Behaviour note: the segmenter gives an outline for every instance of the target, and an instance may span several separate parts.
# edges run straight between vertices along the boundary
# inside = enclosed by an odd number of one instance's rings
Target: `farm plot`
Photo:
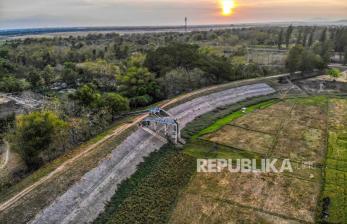
[[[234,121],[215,132],[201,137],[205,140],[238,149],[274,157],[275,158],[287,158],[297,162],[312,161],[316,165],[322,165],[324,158],[324,153],[326,145],[325,135],[326,133],[326,100],[322,99],[325,103],[324,105],[319,101],[309,101],[307,108],[298,100],[279,103],[265,109],[255,111]]]
[[[182,220],[185,215],[189,219],[188,211],[182,211],[184,207],[195,210],[189,214],[194,214],[199,217],[199,216],[211,219],[213,217],[207,217],[212,210],[220,214],[215,216],[217,220],[221,216],[227,215],[223,212],[213,207],[220,207],[219,202],[230,204],[231,207],[236,206],[239,208],[248,208],[250,211],[241,213],[242,216],[233,215],[226,220],[232,223],[238,221],[252,220],[255,214],[252,211],[256,211],[264,215],[271,217],[272,222],[264,222],[273,224],[276,219],[283,219],[287,221],[282,223],[306,222],[313,223],[314,221],[316,208],[319,198],[320,187],[317,183],[283,175],[277,174],[260,174],[232,173],[226,171],[222,173],[211,173],[213,174],[200,173],[193,179],[188,187],[179,201],[176,209],[171,218],[173,223],[192,223],[187,220]],[[210,205],[199,205],[202,199],[210,203]],[[209,223],[218,223],[215,219]],[[250,223],[259,223],[258,219]],[[189,205],[192,201],[194,205]],[[180,212],[183,216],[178,215]]]
[[[246,151],[257,152],[257,153],[266,154],[273,144],[274,139],[271,135],[257,132],[250,131],[245,129],[233,126],[227,125],[215,133],[204,136],[205,139],[209,141],[228,146],[238,149],[242,149]]]
[[[321,216],[322,220],[331,223],[347,223],[347,100],[343,99],[331,99],[329,106],[329,128],[328,151],[326,163],[325,178],[325,184],[321,199],[322,203],[327,200],[330,202],[325,206],[328,208],[323,208],[324,212],[328,214],[326,217]]]
[[[251,155],[242,158],[276,158],[280,161],[287,158],[291,160],[294,172],[290,173],[269,174],[259,173],[231,173],[227,171],[220,173],[198,173],[191,181],[187,189],[182,192],[171,218],[170,223],[315,223],[317,216],[317,210],[320,200],[322,176],[322,165],[324,164],[327,145],[327,98],[321,97],[315,97],[311,99],[301,99],[289,100],[275,104],[267,108],[258,110],[240,117],[216,131],[202,136],[188,145],[185,152],[198,158],[222,158],[226,155],[234,159],[234,152],[238,159],[244,155]],[[331,181],[337,181],[341,192],[341,185],[347,184],[339,179],[341,173],[331,175]],[[345,164],[335,162],[335,166],[347,169],[347,159]],[[330,187],[326,193],[336,193]],[[307,161],[313,167],[304,167]]]
[[[252,224],[265,223],[288,224],[299,224],[299,221],[291,220],[265,213],[259,210],[247,207],[242,207],[228,201],[224,200],[217,199],[213,199],[196,194],[184,194],[180,200],[175,210],[169,223],[172,224],[209,224],[232,223],[245,223]]]

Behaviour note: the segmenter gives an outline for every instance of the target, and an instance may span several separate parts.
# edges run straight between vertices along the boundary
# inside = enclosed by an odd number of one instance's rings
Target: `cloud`
[[[221,17],[217,0],[192,0],[188,1],[184,0],[30,0],[30,4],[27,0],[0,0],[0,28],[21,27],[54,26],[100,26],[153,25],[173,25],[182,24],[183,17],[188,16],[191,23],[197,24],[228,23],[254,21],[268,21],[291,20],[305,19],[314,17],[337,18],[346,18],[347,0],[312,0],[236,0],[239,6],[231,17]]]

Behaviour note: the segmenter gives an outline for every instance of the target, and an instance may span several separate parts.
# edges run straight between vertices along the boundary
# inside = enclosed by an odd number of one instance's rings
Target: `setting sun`
[[[221,13],[225,16],[231,15],[232,14],[232,10],[235,8],[235,4],[234,0],[222,0],[222,5],[223,13]]]

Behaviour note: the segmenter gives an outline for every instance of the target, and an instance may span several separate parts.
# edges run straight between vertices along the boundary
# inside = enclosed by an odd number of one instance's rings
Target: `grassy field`
[[[334,99],[330,100],[329,109],[329,126],[328,151],[326,163],[325,178],[325,184],[322,195],[322,201],[326,198],[330,198],[330,203],[327,210],[329,217],[325,220],[331,223],[347,223],[347,100],[343,99]]]
[[[312,97],[310,98],[291,99],[264,107],[245,114],[230,114],[194,135],[188,144],[184,147],[184,152],[197,158],[222,158],[226,159],[247,158],[287,158],[291,159],[294,172],[278,174],[252,174],[224,172],[216,174],[199,173],[193,177],[186,190],[181,194],[176,207],[170,219],[170,223],[311,223],[327,221],[331,223],[346,223],[347,212],[346,208],[347,134],[347,99],[330,99],[326,97]],[[323,199],[329,196],[328,218],[322,219]]]

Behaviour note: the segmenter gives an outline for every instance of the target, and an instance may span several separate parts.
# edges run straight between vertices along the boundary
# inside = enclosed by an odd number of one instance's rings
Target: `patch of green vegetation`
[[[326,107],[326,106],[328,102],[328,98],[325,96],[313,96],[315,97],[311,97],[299,98],[289,99],[288,102],[295,103],[299,105],[310,106],[317,106],[322,108]]]
[[[328,75],[334,78],[337,78],[341,76],[341,72],[337,69],[336,68],[332,68],[327,71]]]
[[[342,161],[328,158],[326,161],[327,167],[328,168],[337,170],[347,172],[347,161]]]
[[[120,184],[116,193],[108,204],[104,213],[100,215],[94,223],[167,223],[169,219],[172,210],[175,206],[176,199],[180,190],[188,183],[195,170],[195,159],[177,150],[172,145],[168,145],[160,150],[151,154],[138,168],[135,174],[125,181]]]
[[[346,133],[344,133],[341,131],[330,131],[329,134],[329,141],[328,154],[328,158],[335,159],[341,161],[347,161],[347,138]]]
[[[264,109],[278,102],[278,100],[268,100],[270,101],[266,101],[247,107],[245,112],[244,112],[241,110],[239,110],[229,115],[218,120],[210,126],[202,130],[196,134],[192,136],[192,139],[196,139],[201,136],[207,134],[212,133],[218,130],[224,126],[228,124],[238,118],[245,115],[245,114],[250,113],[256,110],[260,109]]]
[[[322,194],[322,198],[329,198],[330,202],[328,210],[329,215],[328,220],[329,221],[324,223],[346,223],[347,217],[347,211],[345,201],[345,197],[343,197],[345,189],[336,185],[329,184],[325,184],[323,193]]]
[[[324,200],[328,198],[330,202],[327,209],[329,214],[327,220],[320,220],[320,216],[318,220],[322,221],[322,223],[346,223],[347,219],[347,204],[346,200],[347,184],[347,137],[346,130],[347,132],[347,126],[343,126],[343,123],[340,130],[329,130],[328,135],[328,150],[326,162],[326,166],[323,186],[320,204],[320,208],[323,208]],[[342,114],[334,112],[330,116],[345,116],[346,112]],[[337,107],[346,102],[341,101],[337,103]]]

